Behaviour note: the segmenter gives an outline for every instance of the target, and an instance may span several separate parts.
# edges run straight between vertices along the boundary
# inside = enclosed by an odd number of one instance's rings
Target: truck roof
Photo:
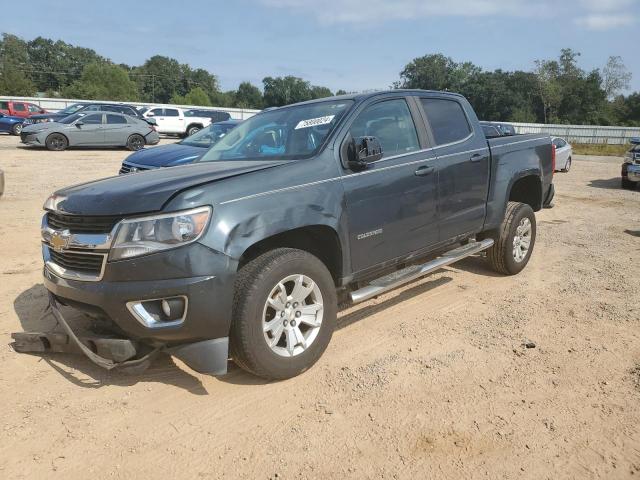
[[[424,93],[444,95],[442,96],[463,97],[460,94],[451,92],[430,90],[416,89],[393,89],[391,90],[387,90],[363,93],[358,93],[327,97],[320,98],[297,103],[280,107],[278,108],[285,108],[294,105],[300,105],[316,103],[329,101],[337,99],[338,100],[351,100],[360,101],[377,96],[394,93],[419,94]]]

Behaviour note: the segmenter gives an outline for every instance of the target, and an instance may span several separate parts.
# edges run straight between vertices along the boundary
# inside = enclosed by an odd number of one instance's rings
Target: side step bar
[[[351,300],[354,304],[363,302],[417,279],[460,260],[490,248],[495,242],[491,239],[485,239],[478,242],[472,242],[447,252],[441,256],[422,265],[409,267],[407,273],[399,272],[375,280],[369,285],[360,289],[350,293]]]

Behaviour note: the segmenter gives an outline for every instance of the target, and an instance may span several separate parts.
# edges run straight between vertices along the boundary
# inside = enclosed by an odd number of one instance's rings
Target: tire
[[[128,139],[126,144],[126,148],[129,150],[133,151],[137,151],[141,149],[145,146],[145,138],[138,134],[132,134]]]
[[[68,142],[67,138],[63,135],[58,133],[51,133],[46,139],[45,144],[47,148],[52,151],[61,151],[65,150],[68,146]]]
[[[634,190],[636,189],[636,182],[630,181],[627,178],[623,177],[621,179],[621,186],[623,189]]]
[[[238,366],[255,375],[270,380],[279,380],[293,377],[310,368],[319,359],[329,343],[335,328],[337,313],[337,296],[334,281],[326,266],[316,257],[304,251],[287,248],[281,248],[266,253],[242,267],[236,279],[233,309],[233,319],[230,334],[230,348],[231,356]],[[308,314],[301,315],[303,307],[299,307],[295,301],[302,298]],[[294,288],[301,288],[297,295]],[[305,346],[302,340],[309,343]]]
[[[497,234],[494,238],[495,243],[487,252],[487,257],[493,269],[499,273],[507,275],[515,275],[522,271],[528,263],[534,248],[536,236],[536,223],[535,214],[529,205],[510,201],[507,205],[505,216]],[[524,239],[528,239],[528,247],[524,252]]]
[[[187,137],[192,135],[198,132],[202,128],[198,125],[192,125],[190,126],[189,126],[186,132],[186,135]]]
[[[21,123],[18,123],[13,126],[11,131],[12,135],[18,136],[21,134],[23,126]]]
[[[567,173],[568,173],[571,167],[571,163],[572,161],[571,157],[569,157],[566,164],[564,169],[562,169],[562,172]]]

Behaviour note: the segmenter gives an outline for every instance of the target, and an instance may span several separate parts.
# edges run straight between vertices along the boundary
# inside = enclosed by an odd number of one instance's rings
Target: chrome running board
[[[485,239],[478,242],[472,242],[449,251],[442,255],[424,264],[410,267],[372,281],[371,284],[350,293],[351,300],[354,304],[368,300],[426,275],[460,260],[490,248],[495,242],[491,239]]]

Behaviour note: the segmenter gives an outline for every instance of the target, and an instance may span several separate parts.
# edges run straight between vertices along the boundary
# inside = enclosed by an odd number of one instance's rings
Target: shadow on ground
[[[607,179],[601,179],[591,180],[588,185],[590,187],[605,189],[620,190],[621,188],[621,180],[620,176],[615,178]]]

